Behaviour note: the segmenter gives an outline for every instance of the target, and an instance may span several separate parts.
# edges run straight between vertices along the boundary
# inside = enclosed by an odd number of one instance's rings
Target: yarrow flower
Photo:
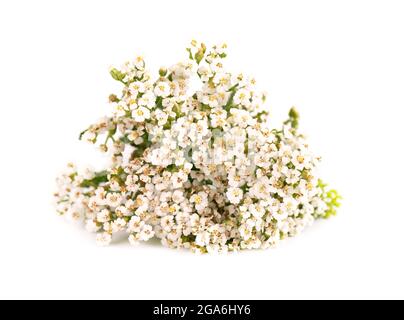
[[[318,158],[311,153],[304,137],[298,130],[299,116],[295,108],[291,109],[287,119],[281,128],[273,128],[268,120],[268,112],[265,106],[266,95],[256,89],[255,80],[242,74],[231,74],[224,67],[227,45],[208,47],[193,40],[187,51],[187,59],[169,68],[161,68],[156,79],[151,76],[142,57],[138,57],[119,68],[112,68],[109,74],[123,85],[122,95],[110,95],[109,100],[114,109],[111,115],[91,125],[80,134],[80,139],[96,144],[100,140],[99,148],[110,155],[110,164],[103,171],[79,170],[71,163],[57,180],[58,190],[55,195],[57,213],[75,219],[84,219],[87,231],[96,233],[97,244],[104,246],[113,241],[114,234],[126,232],[132,246],[155,237],[161,239],[162,244],[171,248],[187,248],[199,253],[223,252],[273,247],[282,239],[296,235],[315,220],[335,215],[340,197],[335,190],[331,190],[317,177]],[[201,83],[200,89],[191,92],[191,83],[196,77]]]

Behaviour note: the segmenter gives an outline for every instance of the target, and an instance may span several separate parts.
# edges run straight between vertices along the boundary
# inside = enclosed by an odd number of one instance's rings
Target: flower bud
[[[165,77],[167,74],[167,69],[162,67],[162,68],[159,69],[159,73],[160,77]]]
[[[101,144],[99,147],[99,148],[101,152],[107,152],[108,150],[108,148],[106,144]]]
[[[118,97],[114,94],[110,94],[112,95],[109,95],[109,101],[110,103],[119,102],[119,101]]]
[[[123,81],[123,79],[124,79],[126,75],[117,69],[116,68],[112,68],[110,71],[110,76],[111,74],[112,78],[118,81]]]

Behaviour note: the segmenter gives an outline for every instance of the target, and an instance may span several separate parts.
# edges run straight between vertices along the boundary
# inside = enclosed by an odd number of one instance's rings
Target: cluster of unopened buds
[[[98,145],[101,151],[109,154],[111,160],[108,167],[101,171],[84,170],[79,171],[70,163],[66,172],[58,178],[58,190],[55,196],[58,213],[76,219],[83,219],[87,230],[96,233],[97,244],[108,245],[116,233],[127,233],[130,243],[134,245],[154,237],[170,248],[188,248],[196,252],[221,252],[272,247],[282,239],[296,235],[318,218],[325,218],[335,214],[340,198],[335,190],[330,190],[318,177],[316,171],[319,159],[310,152],[304,138],[298,131],[299,115],[293,107],[289,112],[288,118],[281,128],[271,128],[265,103],[266,96],[255,89],[255,80],[242,74],[232,74],[224,69],[223,60],[226,56],[226,45],[213,46],[210,50],[202,43],[192,41],[187,51],[187,59],[169,68],[160,68],[158,77],[152,79],[141,56],[126,63],[119,69],[112,68],[110,72],[112,77],[124,85],[121,95],[110,94],[109,100],[114,109],[111,115],[93,124],[80,134],[80,139]],[[196,91],[190,92],[193,83],[201,84]]]

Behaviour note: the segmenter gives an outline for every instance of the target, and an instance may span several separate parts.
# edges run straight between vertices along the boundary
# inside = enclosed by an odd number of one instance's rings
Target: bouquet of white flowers
[[[153,79],[146,69],[144,60],[140,56],[118,69],[112,68],[110,72],[112,77],[124,85],[121,95],[110,94],[109,101],[114,107],[113,114],[93,124],[80,134],[80,139],[95,143],[100,140],[99,149],[111,155],[110,165],[102,171],[96,172],[88,170],[80,174],[72,163],[65,174],[58,178],[58,191],[55,195],[58,213],[78,219],[84,219],[88,231],[97,233],[96,240],[101,245],[109,245],[115,233],[127,232],[131,245],[157,237],[166,246],[173,248],[189,248],[197,252],[223,252],[244,249],[272,247],[280,240],[297,234],[316,219],[334,215],[341,199],[335,190],[329,190],[318,177],[316,171],[319,159],[310,152],[304,138],[298,131],[299,115],[293,107],[281,128],[271,128],[268,122],[268,113],[264,106],[265,94],[255,91],[255,80],[241,74],[233,75],[224,69],[223,60],[226,56],[226,45],[213,46],[209,51],[204,44],[193,41],[187,51],[187,60],[168,68],[160,68],[158,79]],[[200,89],[190,93],[190,84],[197,79],[200,83]]]

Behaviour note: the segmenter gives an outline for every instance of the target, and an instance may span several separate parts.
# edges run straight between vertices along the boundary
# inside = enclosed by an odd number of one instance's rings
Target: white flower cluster
[[[121,96],[111,95],[109,99],[115,109],[112,115],[92,125],[79,136],[93,144],[102,139],[101,150],[110,154],[112,164],[104,171],[79,173],[74,165],[69,165],[67,172],[58,179],[59,186],[56,198],[58,213],[77,219],[85,219],[87,231],[97,233],[97,242],[101,245],[110,244],[114,233],[127,232],[131,245],[157,237],[166,246],[173,248],[189,248],[197,252],[223,252],[244,249],[272,247],[280,240],[297,234],[316,219],[334,214],[340,196],[333,190],[328,190],[317,176],[315,170],[319,159],[311,155],[303,136],[297,132],[298,115],[295,109],[291,109],[288,119],[280,130],[270,127],[264,103],[265,95],[255,90],[255,80],[241,74],[233,75],[224,69],[223,60],[226,56],[226,45],[213,46],[210,50],[193,40],[188,50],[188,59],[167,69],[161,67],[158,79],[152,79],[141,56],[127,63],[120,69],[111,69],[111,76],[124,85]],[[189,92],[192,81],[200,81],[201,88],[195,92]]]

